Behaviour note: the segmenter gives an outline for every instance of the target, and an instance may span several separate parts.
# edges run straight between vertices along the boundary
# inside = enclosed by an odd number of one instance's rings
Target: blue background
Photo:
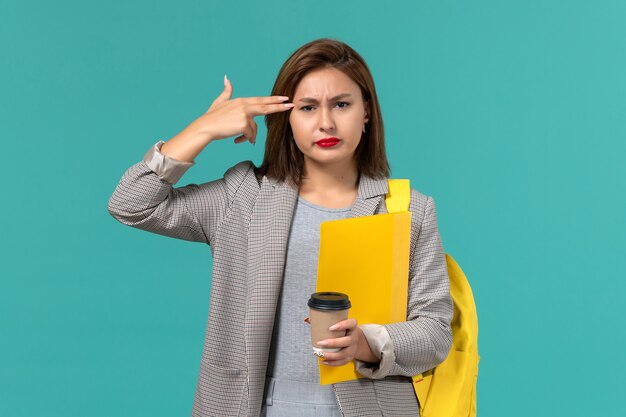
[[[282,62],[302,44],[320,37],[333,37],[352,45],[370,65],[381,102],[393,178],[410,178],[413,187],[435,198],[444,248],[461,264],[472,284],[479,314],[481,359],[478,386],[478,416],[626,416],[622,397],[625,384],[623,297],[625,293],[626,131],[626,3],[622,1],[522,1],[282,2],[133,1],[127,2],[4,0],[0,5],[0,125],[3,174],[0,251],[0,416],[181,416],[190,414],[205,330],[210,287],[211,259],[208,247],[124,227],[110,216],[105,206],[123,172],[159,139],[168,140],[206,110],[222,89],[224,72],[234,84],[234,97],[268,95]],[[234,145],[231,140],[217,141],[204,151],[178,185],[216,179],[239,160],[261,161],[266,131],[260,116],[258,145]]]

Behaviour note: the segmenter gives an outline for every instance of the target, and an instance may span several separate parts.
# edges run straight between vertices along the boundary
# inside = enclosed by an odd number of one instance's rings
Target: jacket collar
[[[361,175],[359,181],[357,193],[357,199],[367,199],[387,194],[388,190],[388,182],[387,178],[375,178],[365,175]],[[263,180],[268,182],[274,187],[293,187],[293,185],[289,183],[281,181],[278,181],[271,177],[264,176]]]
[[[366,199],[382,195],[386,195],[388,192],[388,178],[375,178],[365,175],[361,175],[358,188],[357,197],[358,198]]]

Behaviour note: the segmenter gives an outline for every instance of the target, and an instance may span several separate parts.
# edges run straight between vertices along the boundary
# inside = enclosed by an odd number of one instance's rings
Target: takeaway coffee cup
[[[308,304],[310,311],[309,319],[311,327],[311,341],[314,353],[319,356],[323,352],[335,352],[340,350],[340,348],[326,348],[317,345],[317,342],[326,339],[342,337],[346,335],[346,330],[329,331],[329,327],[339,322],[348,318],[348,314],[351,304],[348,295],[336,292],[318,292],[311,295]]]

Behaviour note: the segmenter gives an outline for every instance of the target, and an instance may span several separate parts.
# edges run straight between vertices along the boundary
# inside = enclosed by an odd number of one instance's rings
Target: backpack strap
[[[453,344],[447,358],[434,368],[412,377],[413,387],[420,406],[420,415],[424,417],[476,416],[476,389],[479,361],[477,337],[478,333],[478,322],[475,303],[469,282],[460,267],[449,254],[445,254],[448,273],[450,280],[450,292],[454,305],[454,315],[451,324],[453,335]],[[410,196],[410,185],[408,179],[389,179],[389,190],[386,196],[386,204],[388,213],[397,213],[409,210]]]
[[[388,179],[389,188],[386,197],[386,205],[388,213],[404,212],[409,210],[410,198],[410,181],[407,179]]]
[[[410,198],[410,183],[408,179],[388,179],[389,189],[388,193],[386,196],[386,205],[388,213],[395,213],[409,210]],[[428,394],[432,377],[432,369],[421,374],[413,376],[412,378],[414,390],[420,402],[420,412],[423,412],[423,405]]]

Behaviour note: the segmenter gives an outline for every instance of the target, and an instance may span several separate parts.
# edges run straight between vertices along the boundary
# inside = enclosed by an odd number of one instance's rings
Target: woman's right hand
[[[193,122],[199,132],[207,134],[211,141],[227,138],[236,135],[240,135],[234,139],[234,143],[241,143],[247,140],[254,144],[256,141],[257,125],[253,117],[288,110],[294,107],[294,103],[284,103],[290,97],[279,96],[243,97],[231,99],[233,88],[231,82],[224,76],[224,90],[213,102],[208,111]]]
[[[213,102],[209,109],[174,137],[164,143],[161,149],[163,154],[180,161],[192,161],[210,142],[238,135],[233,142],[238,143],[249,141],[254,144],[256,141],[257,125],[254,120],[255,116],[289,110],[296,105],[292,103],[284,103],[290,97],[278,96],[244,97],[231,99],[233,87],[225,75],[224,80],[224,90]]]

